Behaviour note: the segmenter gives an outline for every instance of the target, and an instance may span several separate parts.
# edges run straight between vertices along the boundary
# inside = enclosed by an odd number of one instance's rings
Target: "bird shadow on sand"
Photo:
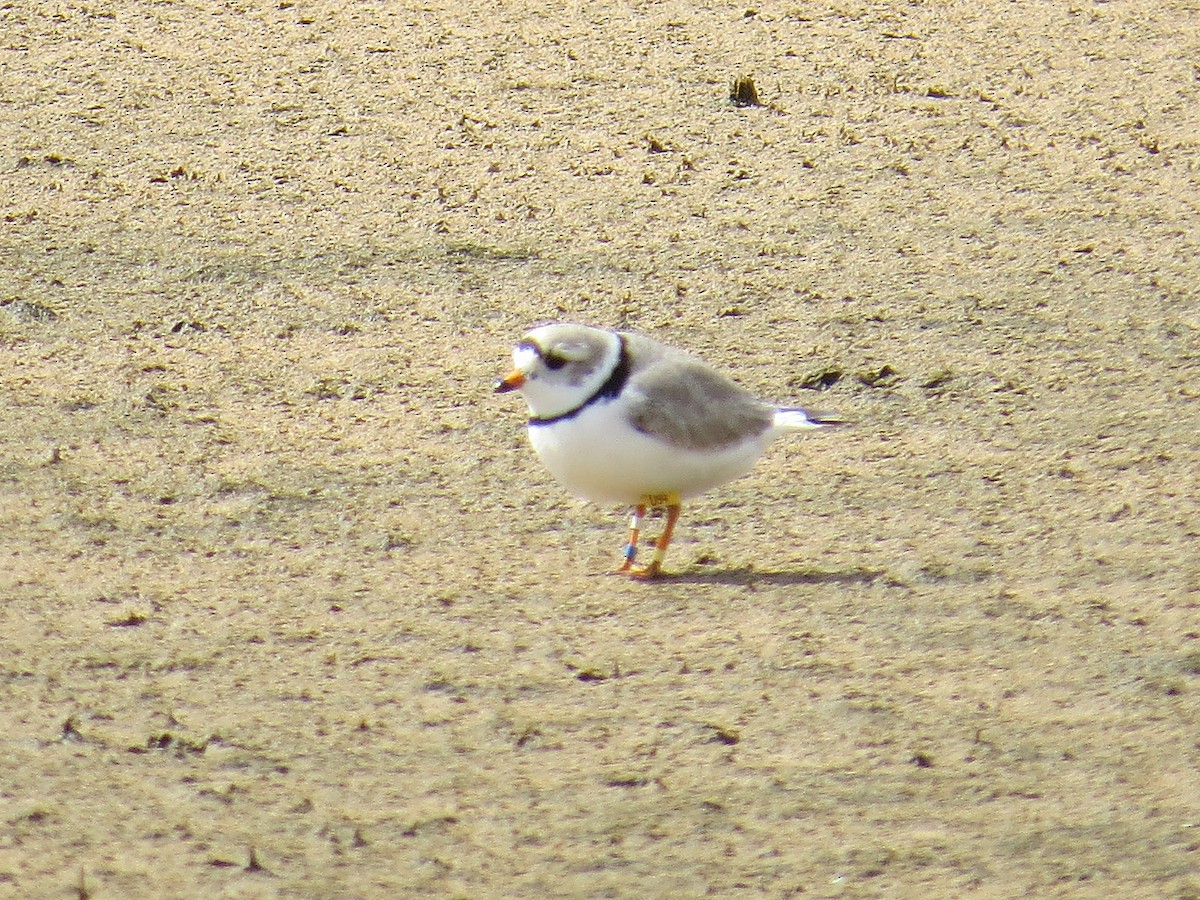
[[[705,571],[686,571],[675,573],[665,573],[647,583],[682,584],[705,584],[736,585],[750,587],[757,585],[807,585],[868,584],[884,576],[883,570],[867,569],[855,569],[835,571],[826,571],[811,569],[800,569],[788,571],[759,570],[747,567]]]

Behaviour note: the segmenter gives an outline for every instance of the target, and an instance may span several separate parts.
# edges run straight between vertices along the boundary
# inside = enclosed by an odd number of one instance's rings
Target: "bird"
[[[663,576],[663,563],[684,502],[746,474],[779,434],[845,423],[839,415],[773,405],[760,399],[700,358],[641,334],[569,323],[555,323],[533,328],[514,345],[511,372],[494,384],[494,393],[520,392],[529,409],[527,433],[534,450],[551,474],[572,493],[595,502],[626,505],[631,509],[630,531],[617,572],[643,580]],[[648,511],[665,510],[665,522],[648,565],[635,565],[642,522]]]

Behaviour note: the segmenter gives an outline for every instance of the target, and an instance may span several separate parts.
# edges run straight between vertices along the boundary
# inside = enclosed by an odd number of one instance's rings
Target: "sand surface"
[[[14,3],[0,13],[0,897],[1200,897],[1200,8],[1193,2],[949,2],[506,4],[111,2]],[[574,501],[542,469],[525,440],[521,400],[489,392],[527,326],[556,319],[636,329],[704,355],[765,398],[842,411],[854,427],[777,443],[752,474],[685,509],[664,582],[643,585],[609,575],[624,537],[623,511]],[[765,106],[734,108],[729,83],[749,75]]]

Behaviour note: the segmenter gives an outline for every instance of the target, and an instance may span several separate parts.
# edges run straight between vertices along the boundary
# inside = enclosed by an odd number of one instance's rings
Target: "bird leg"
[[[632,569],[632,556],[627,556],[628,567],[622,569],[635,578],[650,580],[662,574],[661,567],[671,540],[673,532],[681,511],[681,506],[678,494],[667,494],[665,495],[653,495],[642,498],[642,503],[638,507],[633,520],[640,523],[640,516],[646,507],[666,509],[666,520],[662,533],[653,542],[655,551],[650,563],[639,569]]]
[[[618,572],[631,572],[637,553],[641,522],[646,513],[646,506],[638,504],[634,509],[630,521],[630,534],[629,539],[623,550],[624,560]]]

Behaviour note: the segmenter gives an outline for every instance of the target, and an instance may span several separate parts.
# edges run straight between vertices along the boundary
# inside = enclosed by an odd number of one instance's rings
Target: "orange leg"
[[[628,572],[632,570],[634,561],[637,554],[641,522],[646,513],[646,507],[640,504],[634,508],[630,523],[630,536],[623,552],[624,560],[618,572]]]
[[[671,540],[675,526],[681,513],[681,506],[677,501],[666,506],[667,514],[665,525],[662,533],[654,542],[655,551],[651,561],[648,565],[639,569],[629,569],[629,574],[635,578],[649,580],[657,577],[662,574],[662,564]]]

